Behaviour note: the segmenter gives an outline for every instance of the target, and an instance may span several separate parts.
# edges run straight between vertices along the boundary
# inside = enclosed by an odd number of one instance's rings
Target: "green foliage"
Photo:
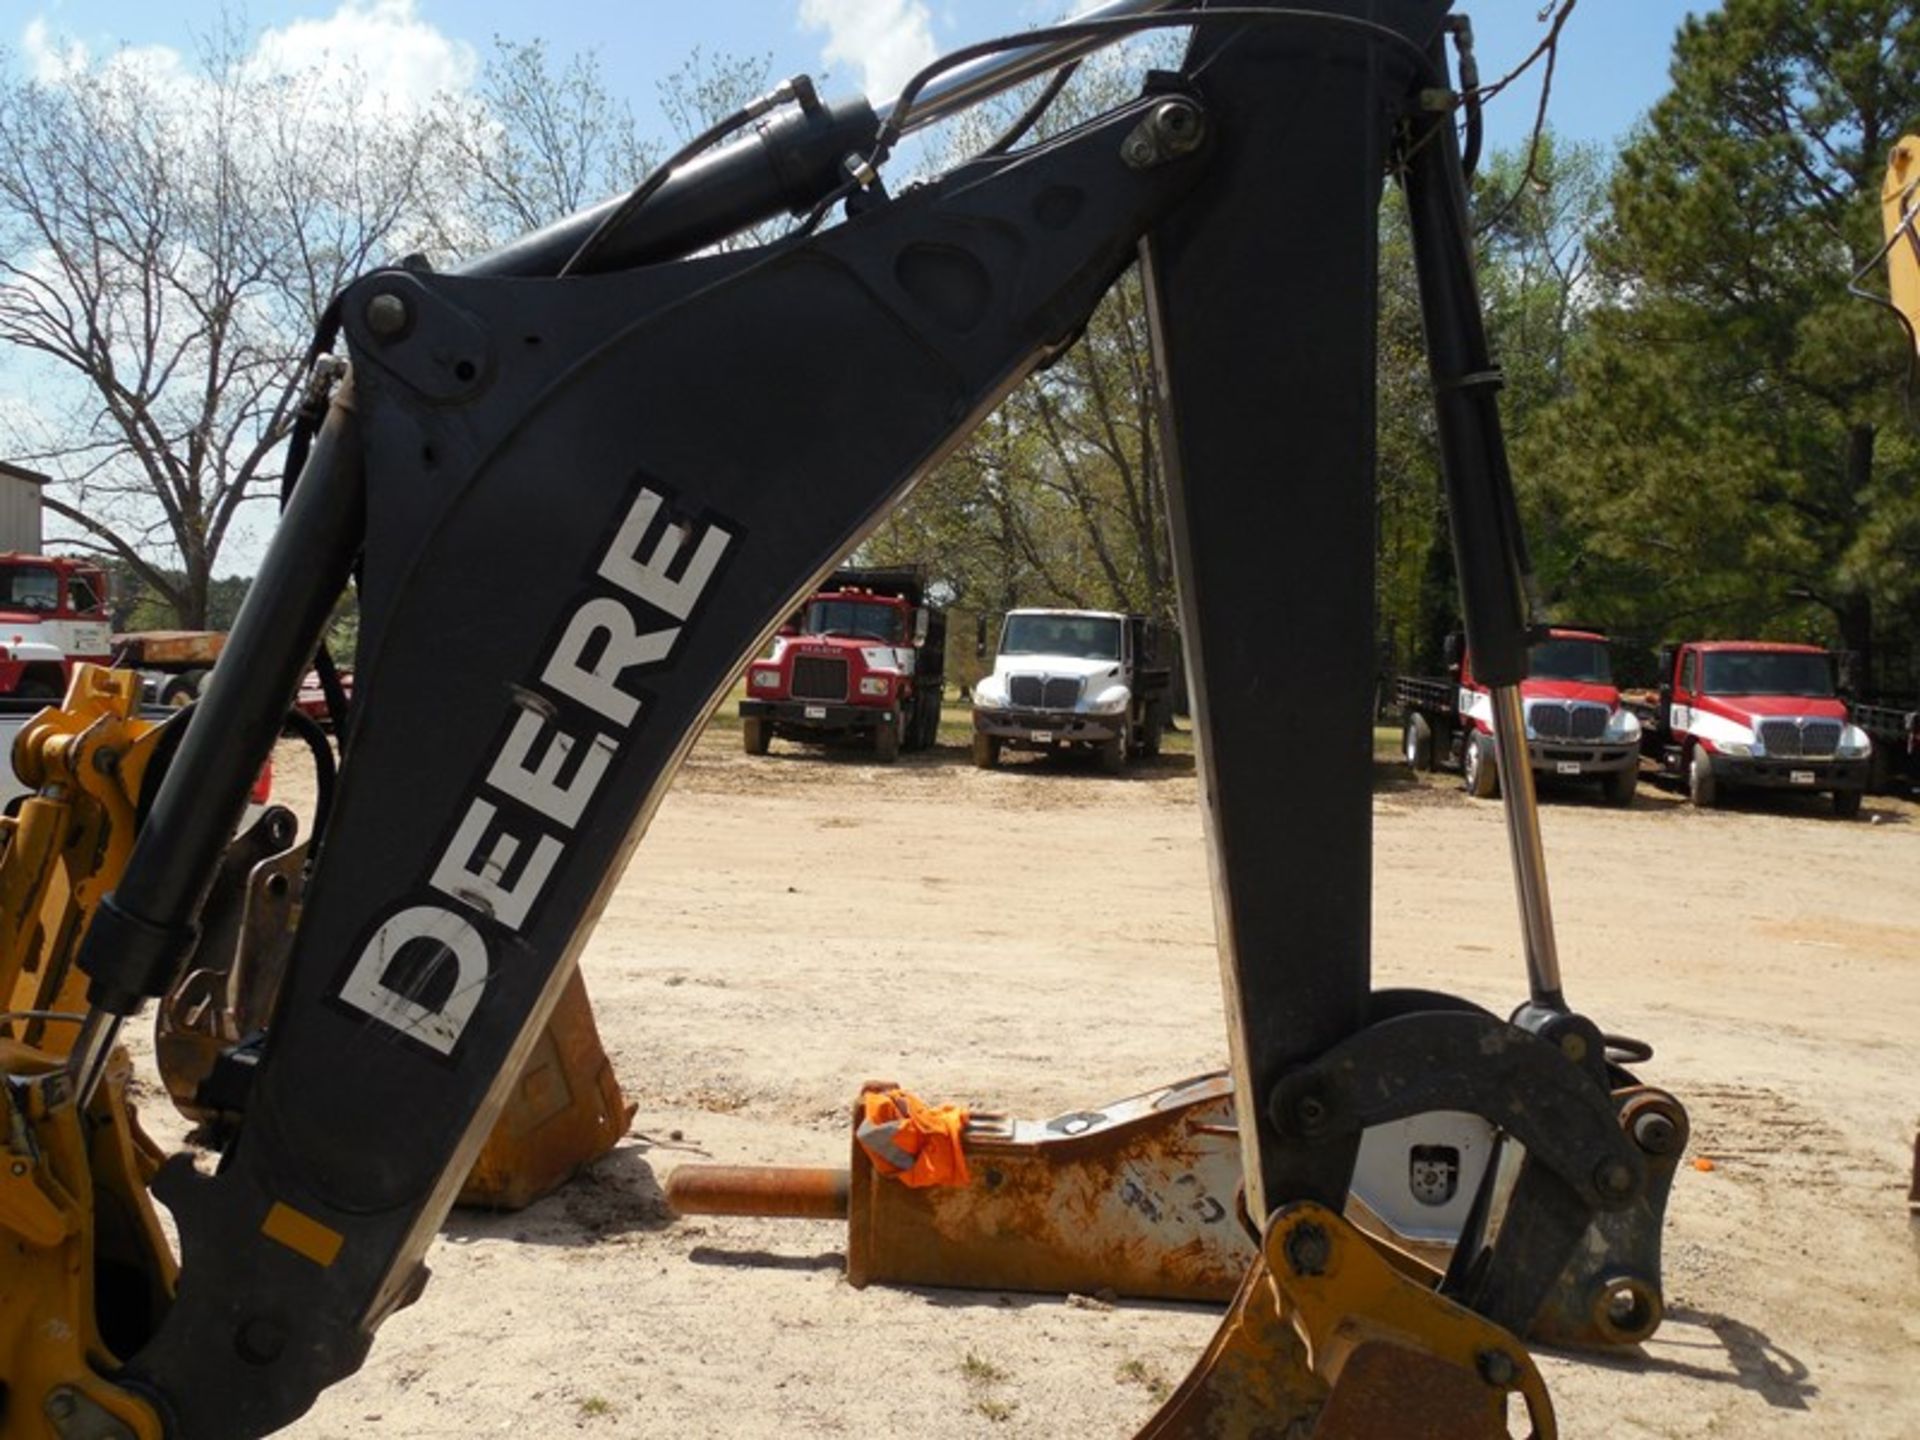
[[[1899,408],[1908,355],[1899,326],[1846,292],[1849,275],[1873,263],[1879,242],[1877,200],[1886,151],[1920,108],[1920,22],[1912,5],[1883,0],[1731,0],[1718,12],[1687,21],[1675,43],[1672,89],[1623,151],[1611,192],[1611,218],[1599,236],[1590,332],[1573,357],[1572,386],[1519,448],[1567,536],[1549,580],[1564,608],[1647,638],[1739,633],[1838,642],[1866,657],[1913,645],[1920,514],[1914,491],[1915,439]]]
[[[1542,425],[1545,412],[1567,392],[1569,358],[1584,330],[1584,296],[1592,278],[1586,238],[1604,207],[1607,167],[1603,153],[1592,146],[1564,145],[1547,133],[1530,159],[1525,151],[1492,155],[1477,178],[1474,202],[1482,299],[1491,345],[1503,371],[1502,416],[1510,447],[1520,452]],[[1438,668],[1443,637],[1458,623],[1458,600],[1440,473],[1431,388],[1405,210],[1397,195],[1389,193],[1380,218],[1381,302],[1378,336],[1379,460],[1378,594],[1384,670],[1429,671]],[[1550,576],[1566,566],[1564,551],[1576,542],[1554,497],[1534,481],[1521,453],[1513,466],[1540,572]]]
[[[1079,342],[1047,369],[1027,380],[871,538],[862,554],[876,563],[929,563],[937,586],[956,604],[981,613],[1039,604],[1119,609],[1170,618],[1175,602],[1165,522],[1164,485],[1143,289],[1138,272],[1129,270],[1092,316]],[[1053,134],[1138,94],[1138,77],[1119,64],[1095,64],[1085,67],[1048,113],[1039,133]],[[957,127],[948,161],[956,161],[979,150],[1027,101],[1022,95]],[[1146,63],[1172,63],[1176,52],[1163,42],[1142,52]]]

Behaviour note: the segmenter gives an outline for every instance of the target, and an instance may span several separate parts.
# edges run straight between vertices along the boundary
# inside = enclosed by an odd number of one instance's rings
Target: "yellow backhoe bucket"
[[[626,1131],[636,1108],[624,1099],[599,1036],[582,977],[576,969],[458,1198],[461,1205],[498,1209],[521,1209],[566,1182],[580,1167],[610,1150]]]

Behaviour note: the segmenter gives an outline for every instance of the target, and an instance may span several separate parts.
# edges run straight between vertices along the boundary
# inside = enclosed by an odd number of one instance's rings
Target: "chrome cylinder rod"
[[[1519,686],[1515,685],[1492,688],[1493,731],[1506,826],[1510,846],[1532,1003],[1544,1009],[1565,1010],[1534,778],[1527,747],[1523,702]]]
[[[988,56],[935,77],[915,98],[901,128],[907,133],[926,127],[1058,67],[1117,42],[1112,35],[1099,35],[1040,42]],[[1066,18],[1062,23],[1113,19],[1152,14],[1192,4],[1192,0],[1113,0]],[[896,100],[875,105],[875,113],[884,119],[892,113]]]

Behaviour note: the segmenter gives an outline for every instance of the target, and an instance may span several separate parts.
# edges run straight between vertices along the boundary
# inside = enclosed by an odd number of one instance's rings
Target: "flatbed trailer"
[[[1871,736],[1874,747],[1869,772],[1868,787],[1871,792],[1882,793],[1920,786],[1920,706],[1857,701],[1849,706],[1852,721]]]

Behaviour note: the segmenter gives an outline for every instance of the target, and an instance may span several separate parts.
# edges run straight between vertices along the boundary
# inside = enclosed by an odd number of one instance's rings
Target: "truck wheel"
[[[767,720],[760,718],[742,718],[742,737],[744,753],[750,756],[763,756],[768,753],[771,736],[771,725]]]
[[[1688,769],[1688,787],[1689,799],[1696,807],[1704,809],[1713,808],[1719,803],[1720,797],[1718,784],[1712,772],[1711,758],[1703,748],[1696,747],[1692,753]]]
[[[1102,773],[1117,774],[1123,771],[1130,756],[1132,744],[1132,728],[1130,722],[1123,722],[1121,733],[1117,737],[1100,743],[1097,750],[1098,763]]]
[[[972,759],[976,768],[993,769],[997,764],[1000,756],[1001,742],[999,738],[982,732],[975,732],[972,743]]]
[[[1157,758],[1161,752],[1163,736],[1167,726],[1168,716],[1159,705],[1149,707],[1146,721],[1140,741],[1140,753],[1147,758]]]
[[[169,708],[178,709],[194,702],[199,696],[207,674],[206,670],[190,670],[171,677],[161,686],[158,697],[159,703]]]
[[[891,720],[880,725],[873,731],[873,744],[875,759],[880,763],[892,763],[898,758],[902,745],[902,734],[905,722],[904,712],[896,708]]]
[[[1870,793],[1881,794],[1893,793],[1891,752],[1876,740],[1871,753],[1866,791]]]
[[[1637,789],[1638,769],[1636,765],[1622,770],[1606,774],[1602,779],[1602,792],[1607,804],[1620,808],[1630,807]]]
[[[1483,799],[1492,798],[1498,791],[1498,772],[1492,736],[1475,732],[1465,737],[1463,760],[1463,783],[1466,790],[1473,798]]]
[[[1417,773],[1433,770],[1434,739],[1431,727],[1425,716],[1415,712],[1408,715],[1403,734],[1403,754],[1409,767]]]
[[[1862,808],[1863,792],[1859,790],[1838,790],[1833,793],[1833,806],[1835,815],[1844,819],[1850,819],[1858,816]]]

